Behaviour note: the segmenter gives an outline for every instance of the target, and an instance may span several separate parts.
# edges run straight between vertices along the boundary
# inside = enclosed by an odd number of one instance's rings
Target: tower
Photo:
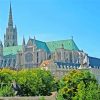
[[[10,4],[10,9],[9,14],[8,25],[6,29],[6,34],[4,34],[4,46],[7,47],[13,46],[17,46],[17,30],[16,25],[14,28],[13,26],[13,22],[12,13],[11,2]]]

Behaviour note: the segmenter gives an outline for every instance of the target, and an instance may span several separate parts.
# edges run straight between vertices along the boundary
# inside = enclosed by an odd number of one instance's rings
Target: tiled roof
[[[45,62],[44,60],[40,66],[45,67],[51,63],[53,61],[49,60],[45,60]]]
[[[73,40],[74,39],[69,39],[67,40],[62,40],[56,41],[46,42],[47,45],[51,52],[52,50],[52,52],[55,51],[56,48],[61,48],[63,43],[64,48],[68,50],[77,50],[75,51],[79,50],[77,46]]]

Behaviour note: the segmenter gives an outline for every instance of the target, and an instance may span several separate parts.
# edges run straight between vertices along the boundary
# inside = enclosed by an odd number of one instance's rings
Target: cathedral
[[[75,67],[79,68],[80,66],[84,68],[95,68],[99,69],[100,67],[100,59],[98,58],[91,57],[86,53],[78,48],[73,39],[62,40],[46,42],[41,41],[36,39],[35,36],[32,38],[29,37],[28,41],[26,42],[24,37],[23,36],[23,41],[20,46],[19,44],[18,46],[17,35],[17,27],[13,25],[13,20],[11,4],[10,3],[10,8],[8,21],[8,25],[5,32],[4,37],[4,46],[0,40],[0,68],[4,68],[6,67],[19,69],[22,68],[35,68],[41,65],[43,61],[52,60],[55,64],[59,66],[59,68],[64,66],[66,67],[68,66]]]

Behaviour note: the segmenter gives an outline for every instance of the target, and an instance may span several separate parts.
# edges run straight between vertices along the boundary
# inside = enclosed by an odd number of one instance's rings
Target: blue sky
[[[14,24],[15,25],[17,26],[18,36],[18,43],[21,44],[22,44],[22,40],[23,36],[23,34],[27,42],[29,36],[32,37],[36,36],[36,39],[44,41],[48,41],[59,40],[70,39],[73,35],[74,40],[78,47],[91,56],[98,57],[100,58],[100,13],[100,0],[6,0],[0,0],[0,38],[3,42],[3,36],[6,30],[7,25],[8,21],[9,6],[10,2],[11,1],[12,7],[13,16]]]

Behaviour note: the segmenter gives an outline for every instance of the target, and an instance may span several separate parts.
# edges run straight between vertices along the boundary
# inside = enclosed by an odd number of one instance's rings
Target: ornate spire
[[[3,47],[2,41],[0,39],[0,47]]]
[[[36,39],[34,35],[34,45],[36,43]]]
[[[33,44],[36,50],[37,47],[36,44],[36,37],[34,36]]]
[[[61,47],[62,45],[62,49],[64,49],[64,46],[62,42]]]
[[[11,2],[10,4],[10,9],[9,14],[8,27],[13,27],[13,22],[12,13]]]
[[[36,39],[34,35],[34,37],[34,42]]]
[[[23,45],[25,45],[25,39],[23,35]]]

